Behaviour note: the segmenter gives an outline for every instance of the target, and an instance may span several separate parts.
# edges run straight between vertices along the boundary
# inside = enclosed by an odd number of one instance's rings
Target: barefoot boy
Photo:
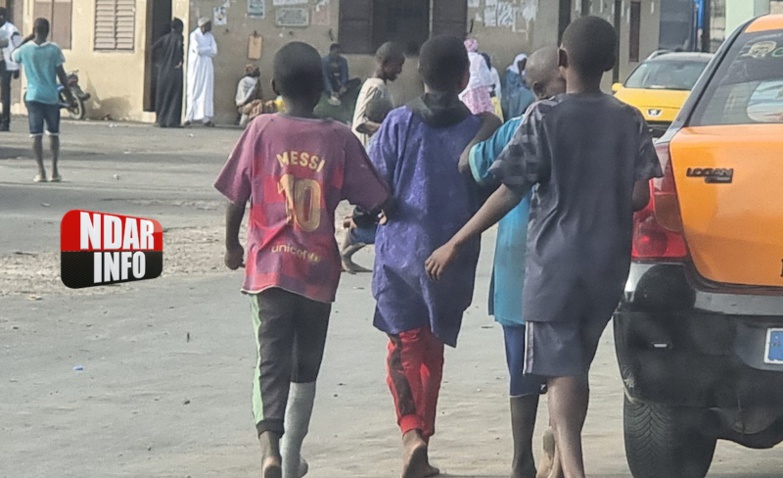
[[[317,50],[306,43],[292,42],[280,49],[274,59],[273,89],[284,98],[287,114],[260,115],[248,127],[229,158],[214,186],[229,199],[226,217],[226,265],[233,270],[243,265],[244,251],[237,237],[247,201],[251,203],[245,276],[242,291],[250,296],[258,350],[258,359],[253,385],[252,407],[262,451],[262,478],[298,478],[306,472],[306,465],[300,462],[300,448],[307,432],[315,395],[315,384],[323,354],[330,311],[340,276],[340,260],[334,236],[334,210],[343,198],[370,210],[383,205],[389,198],[388,189],[371,165],[361,144],[348,128],[334,121],[316,119],[312,113],[324,90],[321,63]],[[283,440],[281,461],[280,436]]]
[[[419,478],[439,473],[428,463],[428,442],[434,431],[437,401],[442,375],[444,345],[456,346],[463,313],[471,302],[479,247],[478,238],[471,240],[454,266],[457,272],[442,282],[431,281],[425,274],[424,261],[431,252],[463,226],[478,207],[471,180],[458,172],[458,157],[480,128],[483,120],[471,114],[458,97],[468,81],[468,59],[462,40],[445,36],[432,38],[421,47],[419,71],[425,85],[425,94],[404,107],[392,111],[384,122],[370,150],[372,161],[398,200],[394,214],[389,216],[387,224],[379,226],[376,239],[376,259],[373,280],[373,293],[377,302],[374,325],[389,336],[387,382],[393,397],[399,426],[403,435],[404,455],[403,478]]]
[[[639,112],[600,91],[602,74],[614,67],[616,34],[610,23],[596,17],[584,17],[572,23],[565,31],[558,60],[567,83],[567,94],[537,103],[529,110],[524,121],[490,171],[503,183],[462,230],[432,255],[425,266],[433,278],[452,276],[453,270],[444,275],[443,268],[463,255],[478,235],[513,209],[534,185],[538,185],[531,202],[527,244],[527,264],[523,296],[526,329],[525,373],[547,378],[549,406],[565,478],[584,478],[581,433],[588,407],[588,372],[602,333],[619,300],[630,264],[632,211],[643,208],[649,200],[648,180],[662,174],[645,121]]]
[[[532,449],[532,443],[535,421],[542,382],[540,378],[523,374],[525,350],[525,324],[523,320],[522,293],[525,271],[525,249],[531,193],[527,193],[517,206],[499,221],[489,301],[489,312],[503,328],[506,356],[510,379],[510,402],[512,433],[514,445],[511,478],[536,478],[536,469]],[[513,137],[523,120],[521,116],[507,121],[491,138],[470,148],[467,164],[473,178],[479,185],[488,186],[498,184],[489,172],[490,167]],[[526,82],[539,100],[554,97],[565,92],[565,83],[558,68],[558,49],[554,47],[545,47],[532,54],[527,64]],[[463,169],[467,166],[461,163]]]

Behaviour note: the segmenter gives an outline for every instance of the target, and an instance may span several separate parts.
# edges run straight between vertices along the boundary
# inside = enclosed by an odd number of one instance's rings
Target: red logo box
[[[71,210],[64,215],[61,224],[61,280],[68,287],[74,289],[156,278],[161,275],[163,262],[163,234],[161,224],[154,219],[83,210]]]

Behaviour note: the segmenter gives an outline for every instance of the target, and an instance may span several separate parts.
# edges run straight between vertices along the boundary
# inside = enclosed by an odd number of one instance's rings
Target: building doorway
[[[144,90],[144,102],[143,107],[145,112],[155,112],[155,107],[156,85],[157,73],[152,56],[152,46],[158,39],[170,31],[172,16],[172,0],[150,0],[147,3],[145,57]]]

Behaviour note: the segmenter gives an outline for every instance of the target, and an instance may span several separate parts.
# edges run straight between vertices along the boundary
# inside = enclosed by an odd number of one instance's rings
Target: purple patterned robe
[[[469,176],[460,174],[457,167],[460,154],[481,127],[481,120],[471,114],[455,95],[427,94],[408,105],[391,112],[383,124],[370,150],[370,157],[377,170],[390,186],[397,201],[396,209],[390,213],[388,224],[379,226],[376,241],[376,255],[373,279],[373,295],[377,302],[373,325],[386,333],[394,334],[426,326],[447,345],[455,347],[463,315],[472,300],[480,239],[467,244],[439,282],[430,281],[424,269],[424,262],[434,250],[445,243],[469,220],[479,207],[479,196]]]

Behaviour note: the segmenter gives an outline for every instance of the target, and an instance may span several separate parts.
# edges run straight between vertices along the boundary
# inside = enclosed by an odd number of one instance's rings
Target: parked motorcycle
[[[91,95],[83,91],[79,85],[78,69],[67,74],[67,85],[58,85],[58,91],[61,108],[65,108],[68,112],[71,118],[80,120],[84,118],[86,113],[85,106],[85,102],[89,99]],[[69,103],[65,93],[66,86],[71,93],[73,101]]]

